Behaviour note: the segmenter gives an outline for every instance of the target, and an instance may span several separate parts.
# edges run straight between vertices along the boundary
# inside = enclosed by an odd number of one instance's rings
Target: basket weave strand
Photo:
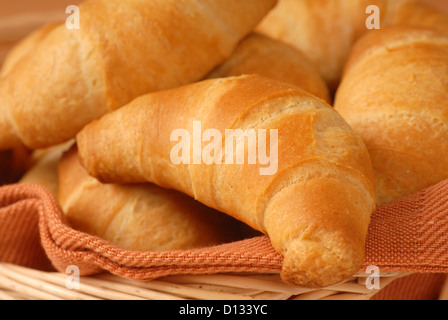
[[[345,283],[322,289],[314,289],[300,288],[283,283],[278,274],[233,274],[173,276],[147,282],[136,282],[106,274],[80,278],[80,289],[73,290],[66,287],[67,274],[53,272],[44,272],[0,262],[0,300],[27,299],[54,300],[58,299],[75,300],[180,300],[188,299],[205,300],[338,300],[368,300],[380,291],[376,289],[369,289],[364,285],[365,275],[357,275]],[[381,280],[381,288],[386,288],[397,279],[404,276],[396,273],[384,275]]]

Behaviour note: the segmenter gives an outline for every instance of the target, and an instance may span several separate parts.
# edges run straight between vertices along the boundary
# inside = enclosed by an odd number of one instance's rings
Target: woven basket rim
[[[133,281],[105,273],[92,276],[85,276],[79,277],[79,288],[71,289],[67,287],[68,279],[72,280],[71,275],[58,272],[47,272],[7,263],[0,263],[0,300],[369,300],[375,295],[396,280],[410,274],[406,272],[387,272],[380,274],[379,281],[380,287],[369,289],[366,284],[369,274],[361,273],[355,275],[343,283],[324,288],[315,289],[303,288],[284,283],[281,279],[279,273],[254,273],[191,275],[170,276],[150,281]]]

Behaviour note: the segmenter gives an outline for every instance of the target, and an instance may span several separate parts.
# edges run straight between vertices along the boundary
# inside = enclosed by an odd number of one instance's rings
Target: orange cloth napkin
[[[16,184],[0,187],[0,261],[7,262],[45,271],[54,270],[64,272],[69,265],[75,265],[80,269],[81,275],[92,275],[106,271],[123,278],[134,280],[151,280],[162,276],[184,274],[201,274],[235,272],[255,272],[280,271],[283,258],[273,248],[268,237],[263,236],[213,247],[192,250],[157,252],[139,252],[123,249],[97,237],[80,232],[71,228],[65,218],[56,200],[45,187],[34,185]],[[448,269],[448,180],[411,196],[378,208],[373,215],[366,244],[366,256],[362,272],[368,266],[375,265],[382,271],[400,271],[417,273],[396,281],[378,294],[374,299],[433,299],[441,288]]]

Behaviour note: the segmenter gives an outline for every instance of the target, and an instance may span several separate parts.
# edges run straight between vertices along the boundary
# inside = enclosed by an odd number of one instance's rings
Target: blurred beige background
[[[68,15],[64,12],[68,5],[76,5],[82,2],[82,0],[0,0],[0,66],[7,53],[15,43],[37,28],[50,21],[59,20],[63,21]],[[448,0],[419,0],[428,3],[448,13]]]
[[[428,3],[430,4],[437,8],[441,9],[440,10],[448,13],[448,0],[422,0],[420,1]]]
[[[78,0],[14,0],[0,0],[0,17],[7,16],[12,14],[28,12],[45,11],[57,9],[63,9],[72,4],[78,4],[82,1]]]

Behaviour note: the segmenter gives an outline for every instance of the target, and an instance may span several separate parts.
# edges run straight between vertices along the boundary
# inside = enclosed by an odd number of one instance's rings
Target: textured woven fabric
[[[396,280],[390,285],[385,288],[375,295],[371,300],[437,300],[439,297],[446,278],[446,274],[416,273]]]
[[[0,188],[0,261],[13,263],[40,270],[55,270],[64,272],[69,265],[76,265],[80,270],[82,275],[91,275],[106,271],[123,278],[134,280],[151,280],[162,276],[182,274],[201,274],[235,272],[263,272],[280,271],[282,263],[282,256],[275,252],[267,235],[214,247],[191,250],[159,252],[138,252],[126,250],[101,239],[72,229],[67,222],[56,200],[48,190],[43,187],[35,185],[8,185]],[[399,280],[387,287],[375,298],[402,299],[413,299],[433,297],[440,288],[441,280],[448,271],[448,180],[419,193],[378,208],[373,215],[366,244],[366,257],[362,271],[368,266],[375,265],[382,271],[401,271],[420,273]]]

